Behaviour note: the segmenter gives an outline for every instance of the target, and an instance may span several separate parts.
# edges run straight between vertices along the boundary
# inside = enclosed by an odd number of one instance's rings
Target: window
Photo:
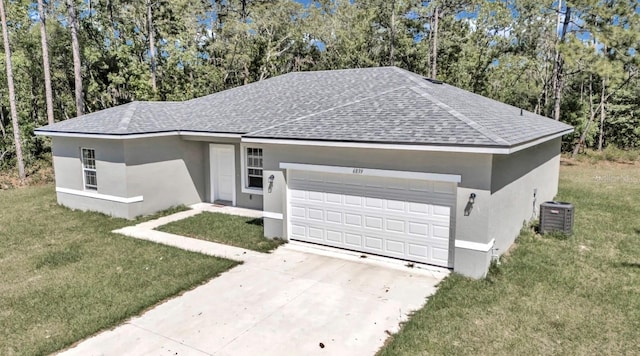
[[[247,182],[247,188],[263,188],[263,169],[262,171],[263,163],[263,153],[261,148],[247,148],[246,151]]]
[[[95,150],[87,148],[81,148],[83,176],[85,190],[97,190],[97,176],[96,171]]]

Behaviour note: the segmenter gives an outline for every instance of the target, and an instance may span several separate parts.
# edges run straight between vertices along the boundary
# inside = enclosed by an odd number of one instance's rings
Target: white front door
[[[381,177],[374,177],[292,170],[289,174],[289,237],[294,240],[376,254],[401,259],[449,267],[448,258],[456,190],[456,183]]]
[[[210,166],[211,188],[211,201],[227,201],[235,205],[235,150],[233,145],[210,144]]]

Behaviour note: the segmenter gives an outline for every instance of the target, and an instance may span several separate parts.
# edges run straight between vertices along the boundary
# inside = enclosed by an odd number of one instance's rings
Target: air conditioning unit
[[[540,232],[543,234],[549,232],[560,232],[568,235],[572,234],[574,221],[574,206],[571,204],[566,202],[548,201],[550,202],[545,202],[540,205]]]

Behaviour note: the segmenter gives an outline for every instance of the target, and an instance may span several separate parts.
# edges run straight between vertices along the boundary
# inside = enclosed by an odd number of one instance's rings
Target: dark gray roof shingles
[[[394,67],[292,73],[183,102],[134,102],[40,128],[41,133],[53,132],[120,135],[180,131],[241,134],[247,137],[283,139],[366,142],[412,144],[433,144],[487,146],[513,146],[539,138],[572,130],[571,126],[531,113],[509,105],[444,84],[433,83],[416,74]]]

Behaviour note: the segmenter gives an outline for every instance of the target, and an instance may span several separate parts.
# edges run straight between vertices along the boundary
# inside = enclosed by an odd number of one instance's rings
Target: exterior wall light
[[[464,210],[464,214],[465,216],[469,216],[473,208],[473,206],[475,202],[476,195],[475,193],[471,193],[469,197],[469,199],[466,205]]]
[[[268,189],[268,193],[270,193],[272,192],[273,184],[275,177],[273,174],[268,177],[268,184],[269,182]]]

